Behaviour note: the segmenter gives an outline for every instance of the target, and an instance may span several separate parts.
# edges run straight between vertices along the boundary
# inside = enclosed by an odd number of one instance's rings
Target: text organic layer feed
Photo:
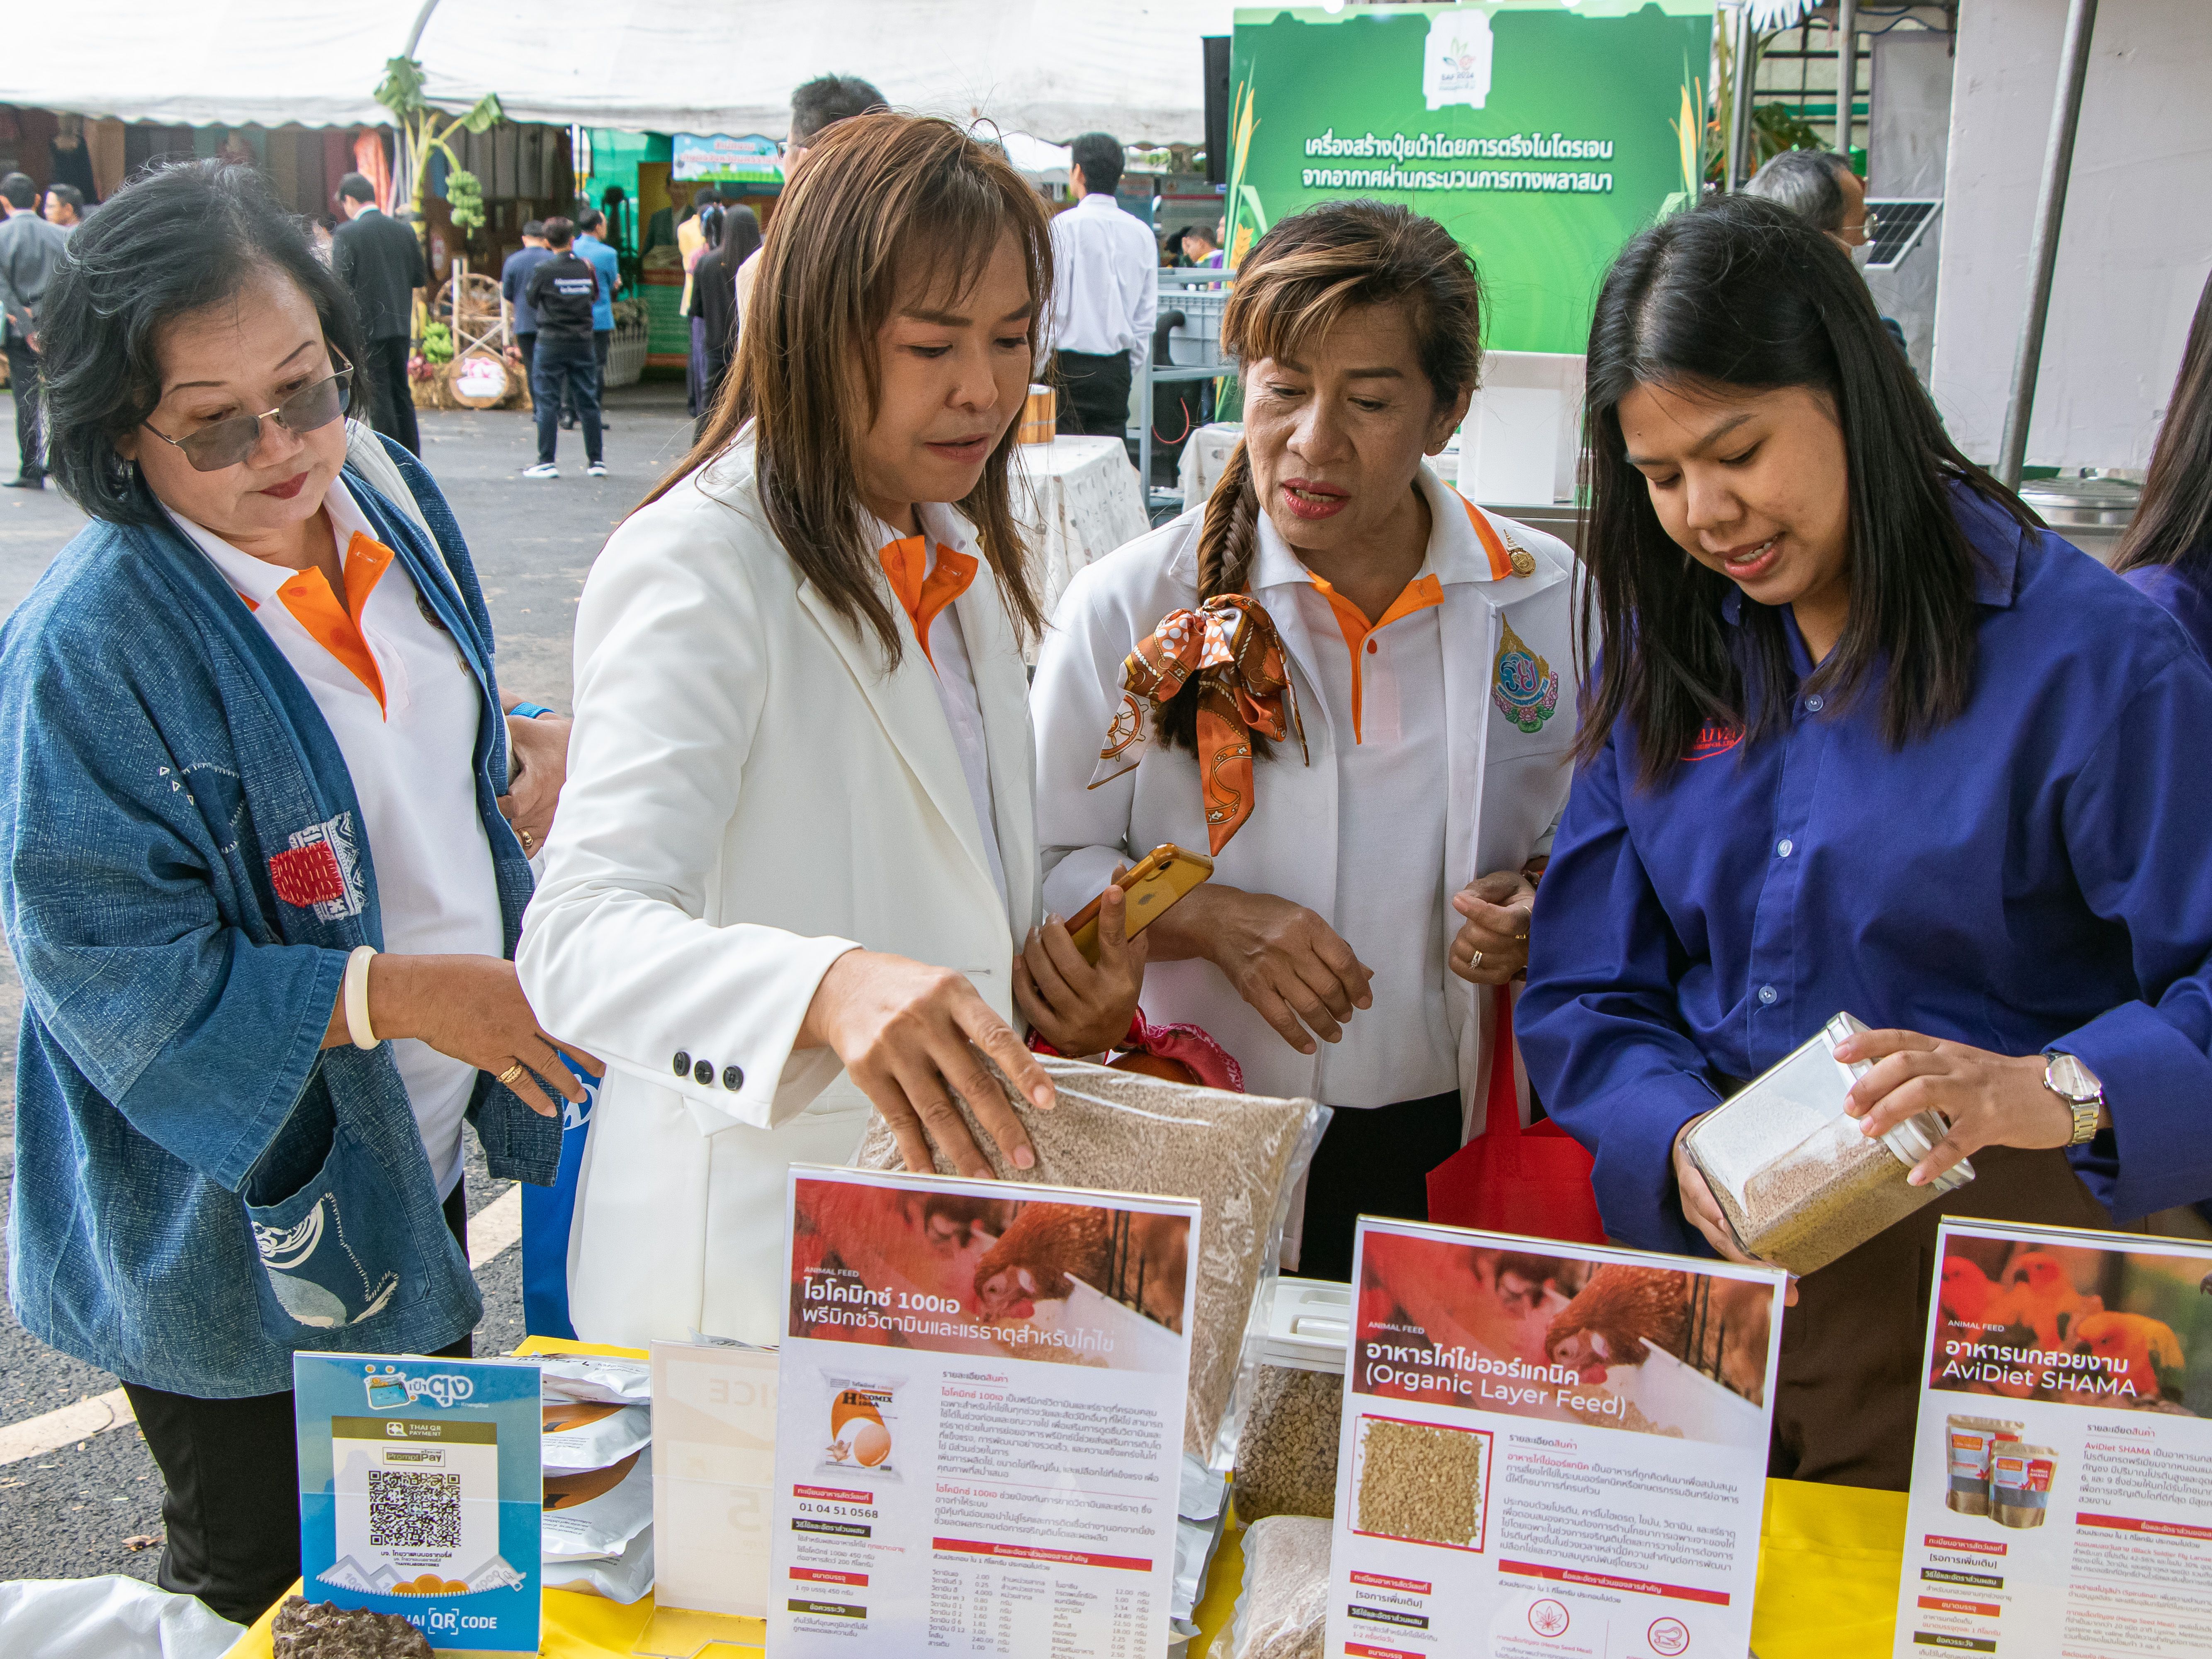
[[[1334,1527],[1328,1654],[1419,1653],[1426,1659],[1534,1659],[1537,1654],[1646,1654],[1645,1632],[1663,1625],[1674,1651],[1742,1652],[1749,1635],[1784,1279],[1779,1271],[1364,1218],[1356,1236],[1353,1310]]]

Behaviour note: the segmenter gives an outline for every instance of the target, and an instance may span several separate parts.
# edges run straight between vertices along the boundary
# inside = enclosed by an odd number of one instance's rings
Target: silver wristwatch
[[[2085,1145],[2095,1136],[2105,1103],[2102,1085],[2094,1074],[2074,1055],[2053,1050],[2047,1054],[2044,1085],[2066,1104],[2072,1116],[2071,1146]]]

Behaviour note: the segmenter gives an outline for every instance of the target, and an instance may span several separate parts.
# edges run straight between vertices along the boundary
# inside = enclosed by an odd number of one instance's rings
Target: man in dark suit
[[[367,394],[373,427],[419,456],[420,436],[407,374],[415,290],[427,285],[428,276],[418,240],[412,228],[386,216],[376,207],[374,189],[364,176],[356,172],[341,179],[337,197],[349,221],[333,233],[332,267],[352,292],[365,341],[368,362],[360,366],[356,379],[356,392]]]

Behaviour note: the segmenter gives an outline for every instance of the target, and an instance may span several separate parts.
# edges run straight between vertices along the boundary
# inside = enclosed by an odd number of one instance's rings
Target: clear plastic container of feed
[[[1280,1514],[1328,1519],[1334,1516],[1343,1389],[1350,1335],[1352,1291],[1346,1285],[1296,1279],[1279,1279],[1269,1306],[1267,1333],[1259,1342],[1232,1482],[1237,1518],[1245,1524]]]
[[[1944,1135],[1947,1125],[1934,1113],[1917,1114],[1878,1139],[1867,1138],[1843,1107],[1851,1085],[1869,1066],[1837,1061],[1832,1050],[1849,1036],[1869,1029],[1848,1013],[1838,1013],[1814,1037],[1691,1128],[1684,1143],[1747,1253],[1801,1275],[1818,1270],[1935,1199],[1974,1179],[1971,1162],[1965,1159],[1923,1187],[1910,1186],[1905,1176]]]

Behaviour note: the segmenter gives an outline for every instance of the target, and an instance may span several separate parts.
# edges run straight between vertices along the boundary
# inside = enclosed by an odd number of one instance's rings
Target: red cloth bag
[[[1521,1124],[1514,1081],[1514,1046],[1510,999],[1506,987],[1493,989],[1496,1031],[1486,1109],[1486,1131],[1426,1176],[1430,1221],[1571,1243],[1603,1244],[1606,1237],[1590,1181],[1593,1157],[1549,1119],[1524,1130]]]

